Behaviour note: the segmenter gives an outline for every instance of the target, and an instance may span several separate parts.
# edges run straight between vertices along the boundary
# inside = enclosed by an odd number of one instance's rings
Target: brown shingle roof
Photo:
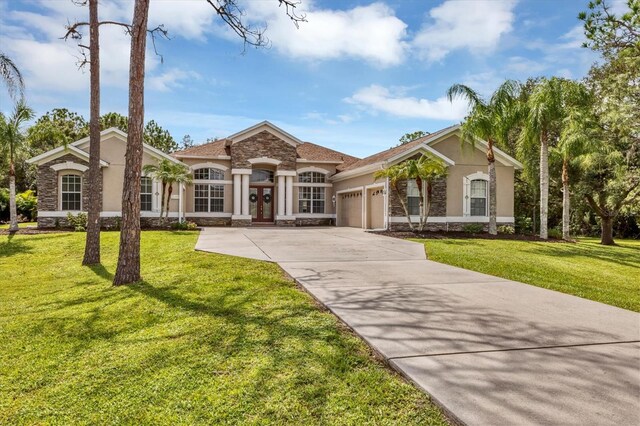
[[[296,150],[299,158],[314,161],[331,161],[342,162],[337,166],[337,170],[341,170],[360,159],[319,145],[308,142],[304,142],[303,144],[297,146]]]
[[[226,155],[230,155],[228,149],[225,145],[227,139],[221,139],[215,141],[209,142],[199,145],[183,150],[174,152],[172,155],[178,158],[185,156],[201,156],[206,157],[210,156],[213,157]]]
[[[445,132],[457,126],[455,125],[437,131],[428,135],[407,143],[389,149],[372,155],[352,163],[347,167],[343,168],[341,171],[353,170],[364,166],[384,161],[402,153],[419,145],[428,140],[435,138]]]

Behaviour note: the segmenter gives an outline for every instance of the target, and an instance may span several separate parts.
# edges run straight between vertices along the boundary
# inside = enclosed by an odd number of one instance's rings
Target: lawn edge
[[[408,375],[391,360],[386,357],[379,351],[363,336],[354,329],[329,307],[324,304],[303,285],[302,282],[288,274],[283,268],[278,265],[284,277],[295,284],[298,289],[309,296],[316,307],[321,311],[330,313],[338,320],[338,324],[341,331],[347,332],[357,337],[365,344],[373,358],[397,377],[424,393],[429,399],[442,413],[446,421],[453,426],[464,426],[468,425],[457,416],[444,404]]]

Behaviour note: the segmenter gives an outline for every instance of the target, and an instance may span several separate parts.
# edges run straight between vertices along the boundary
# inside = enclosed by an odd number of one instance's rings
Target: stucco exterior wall
[[[464,177],[477,172],[488,173],[486,155],[478,144],[475,148],[468,144],[463,147],[457,135],[453,135],[431,146],[436,150],[456,162],[455,166],[450,167],[447,179],[447,216],[463,217],[464,189]],[[497,217],[512,217],[514,213],[514,167],[506,166],[496,160],[497,198]]]

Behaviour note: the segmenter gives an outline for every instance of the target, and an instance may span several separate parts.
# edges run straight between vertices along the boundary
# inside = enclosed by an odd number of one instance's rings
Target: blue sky
[[[433,131],[461,120],[467,108],[462,102],[449,103],[443,96],[452,83],[464,83],[488,94],[505,78],[523,79],[546,74],[582,79],[597,56],[580,46],[584,36],[576,14],[586,9],[586,0],[553,0],[339,1],[303,0],[299,8],[309,20],[296,29],[273,0],[243,1],[249,23],[268,23],[266,35],[271,41],[270,49],[247,49],[244,55],[242,43],[224,27],[204,0],[151,0],[150,25],[164,24],[173,38],[157,42],[164,61],[150,51],[147,56],[146,120],[155,119],[179,141],[187,133],[199,143],[210,137],[223,137],[266,119],[304,140],[314,142],[360,157],[393,146],[404,133],[417,130]],[[78,48],[73,41],[61,41],[65,23],[87,18],[87,9],[73,5],[71,0],[0,1],[0,49],[14,59],[25,75],[28,101],[39,115],[55,107],[66,107],[88,117],[88,71],[77,70]],[[101,27],[102,112],[115,111],[127,115],[128,38],[118,27]],[[131,21],[133,2],[126,0],[101,0],[101,19]],[[1,111],[12,109],[5,90],[0,91]]]

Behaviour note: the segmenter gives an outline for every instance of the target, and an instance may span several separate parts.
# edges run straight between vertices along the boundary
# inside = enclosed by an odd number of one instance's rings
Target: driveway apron
[[[640,425],[640,314],[569,295],[426,260],[423,244],[371,234],[352,228],[256,228],[204,228],[195,247],[199,250],[276,262],[303,287],[364,339],[398,371],[428,393],[456,422],[473,425],[571,424],[582,425]]]

